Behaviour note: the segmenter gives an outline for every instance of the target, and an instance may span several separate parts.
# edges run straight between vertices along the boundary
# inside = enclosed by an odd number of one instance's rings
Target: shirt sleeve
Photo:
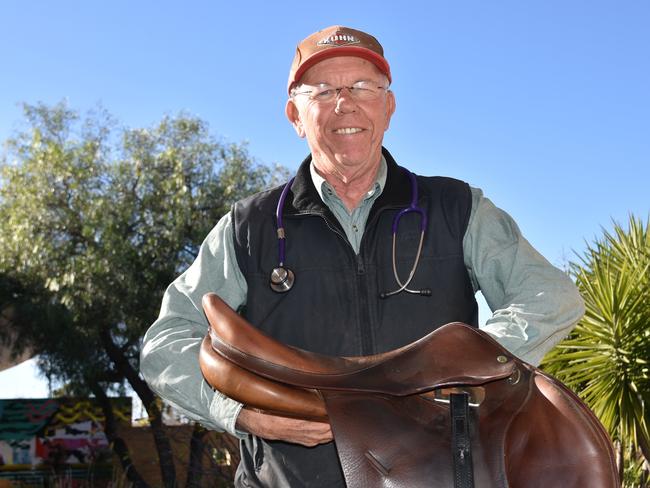
[[[190,267],[169,286],[164,295],[159,316],[146,333],[144,337],[140,363],[141,372],[153,391],[183,414],[213,430],[226,431],[234,435],[242,435],[235,430],[235,423],[242,405],[218,392],[213,391],[203,378],[199,366],[198,357],[200,345],[207,332],[209,326],[201,305],[203,294],[210,292],[217,293],[231,308],[236,309],[245,302],[247,293],[246,282],[237,264],[234,248],[231,218],[228,213],[217,224],[202,243],[197,257]]]
[[[472,211],[463,244],[466,265],[475,291],[481,291],[494,315],[480,328],[492,336],[508,350],[525,361],[537,366],[549,350],[567,335],[584,313],[584,305],[576,287],[568,275],[550,264],[542,255],[538,253],[522,235],[514,220],[505,212],[497,207],[478,189],[472,188]]]

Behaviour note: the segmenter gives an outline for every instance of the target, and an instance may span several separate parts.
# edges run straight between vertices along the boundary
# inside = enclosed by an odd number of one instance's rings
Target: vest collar
[[[313,213],[331,216],[336,221],[330,211],[320,197],[313,183],[310,173],[311,154],[301,163],[291,188],[291,195],[286,202],[292,205],[286,205],[284,215],[308,214]],[[408,177],[395,161],[387,149],[382,147],[382,153],[387,163],[387,174],[386,183],[382,192],[375,202],[369,216],[369,221],[374,214],[386,208],[401,208],[409,205],[411,197],[411,187]]]

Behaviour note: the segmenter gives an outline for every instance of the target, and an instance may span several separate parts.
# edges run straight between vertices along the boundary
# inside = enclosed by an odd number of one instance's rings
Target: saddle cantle
[[[558,381],[512,355],[484,332],[461,323],[451,323],[404,347],[378,355],[354,357],[334,357],[317,354],[284,345],[265,335],[232,310],[216,294],[206,294],[202,304],[211,328],[201,347],[199,361],[204,377],[212,387],[254,409],[286,416],[330,422],[342,468],[348,487],[447,487],[464,486],[458,479],[458,465],[470,460],[469,475],[477,488],[516,488],[611,488],[619,486],[614,454],[608,435],[593,413],[569,390]],[[460,398],[465,402],[456,412],[465,410],[462,419],[449,408]],[[464,437],[471,446],[462,446]]]

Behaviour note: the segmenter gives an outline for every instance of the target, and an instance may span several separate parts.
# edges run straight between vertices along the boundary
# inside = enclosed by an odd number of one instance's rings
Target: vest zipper
[[[361,256],[361,254],[360,254],[355,255],[355,256],[357,268],[357,273],[358,275],[362,275],[366,273],[365,265]]]
[[[362,254],[360,253],[355,255],[356,265],[357,268],[356,279],[357,294],[359,298],[358,305],[359,331],[361,351],[361,355],[369,355],[375,352],[374,336],[372,330],[373,325],[371,319],[371,315],[369,309],[371,301],[369,294],[367,283],[368,277],[366,273],[366,268]]]
[[[352,247],[348,240],[346,235],[333,224],[323,213],[319,212],[300,212],[291,215],[285,216],[285,219],[290,218],[296,216],[302,216],[300,217],[309,216],[318,216],[324,220],[329,230],[333,232],[343,239],[348,245],[351,250]]]
[[[369,288],[366,281],[368,280],[364,258],[367,254],[364,249],[368,230],[379,220],[380,216],[384,211],[402,208],[397,206],[386,206],[377,210],[366,223],[360,243],[359,254],[355,255],[357,267],[357,292],[360,299],[359,307],[361,350],[361,355],[369,355],[377,353],[373,330],[373,325],[371,319],[370,307],[373,302],[373,297],[369,296]]]
[[[355,253],[345,234],[340,230],[322,213],[308,213],[308,215],[318,215],[324,220],[328,228],[344,240],[347,244],[349,250],[352,254],[355,261],[356,269],[356,281],[357,295],[359,299],[357,305],[357,312],[358,322],[357,327],[359,331],[360,347],[360,355],[369,355],[374,352],[374,348],[372,330],[372,326],[370,322],[369,304],[368,289],[365,282],[366,278],[366,269],[360,248],[359,254]]]

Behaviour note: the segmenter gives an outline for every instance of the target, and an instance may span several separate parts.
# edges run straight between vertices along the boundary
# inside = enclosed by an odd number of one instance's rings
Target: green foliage
[[[590,245],[579,263],[572,263],[572,272],[585,303],[586,313],[569,337],[546,356],[543,367],[577,392],[597,415],[616,443],[625,462],[626,486],[638,486],[644,476],[647,480],[650,439],[648,409],[650,398],[650,226],[631,216],[627,230],[615,222],[613,232],[604,232],[603,237]],[[644,469],[642,461],[644,456],[647,461]]]
[[[0,275],[31,293],[23,295],[18,331],[22,343],[32,343],[49,373],[62,381],[76,383],[79,389],[89,377],[106,382],[121,381],[115,363],[106,353],[101,334],[106,332],[136,372],[141,335],[156,316],[164,289],[193,259],[203,238],[234,201],[269,185],[275,176],[283,177],[282,171],[254,163],[245,145],[219,142],[210,136],[205,121],[189,116],[168,117],[147,129],[118,129],[110,116],[100,110],[83,118],[62,103],[55,106],[25,105],[24,110],[30,129],[8,141],[0,172]],[[58,314],[59,320],[44,320],[43,310]],[[17,300],[7,293],[0,301],[16,305]]]

